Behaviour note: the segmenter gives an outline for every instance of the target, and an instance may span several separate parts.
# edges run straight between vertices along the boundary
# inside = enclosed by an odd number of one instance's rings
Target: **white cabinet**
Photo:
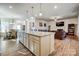
[[[28,48],[28,34],[26,33],[24,41],[24,45]]]
[[[52,35],[44,36],[41,37],[32,35],[29,34],[29,38],[28,36],[29,40],[29,47],[30,51],[34,53],[35,55],[40,56],[46,56],[53,52],[54,50],[54,38],[52,38]]]
[[[20,42],[26,46],[27,44],[27,39],[28,37],[25,32],[19,32],[19,36]]]
[[[40,53],[38,52],[40,52],[39,48],[40,50],[40,45],[38,43],[34,42],[33,46],[34,48],[33,53],[36,55],[40,55]]]
[[[19,36],[18,34],[20,42],[23,43],[23,39],[22,32],[19,32]]]
[[[40,42],[39,41],[39,37],[36,37],[32,35],[29,35],[29,48],[31,51],[32,52],[36,55],[40,55],[39,52],[40,43],[39,45]]]
[[[32,40],[30,38],[29,40],[29,48],[31,51],[32,53],[34,49],[34,48],[33,45],[34,47],[33,43],[34,44]]]
[[[20,39],[21,43],[25,44],[24,43],[24,32],[20,32]]]
[[[25,46],[34,54],[37,56],[47,56],[54,51],[54,34],[51,34],[43,36],[40,35],[40,36],[32,34],[26,33],[26,35],[24,41],[23,40],[21,41],[24,45]],[[42,34],[44,34],[43,32]]]

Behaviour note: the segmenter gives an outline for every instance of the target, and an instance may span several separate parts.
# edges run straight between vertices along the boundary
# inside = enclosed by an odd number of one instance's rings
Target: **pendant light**
[[[34,7],[32,5],[32,9],[31,16],[32,14],[31,19],[34,19],[33,14],[33,9]]]
[[[28,18],[26,20],[27,22],[29,17],[27,16],[29,16],[28,11],[27,9],[26,13],[26,17]]]
[[[43,15],[41,9],[42,4],[40,2],[40,9],[39,16],[42,16]]]

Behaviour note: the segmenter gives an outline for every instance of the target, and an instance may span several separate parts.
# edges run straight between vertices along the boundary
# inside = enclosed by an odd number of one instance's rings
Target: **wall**
[[[35,28],[38,29],[44,30],[48,30],[48,22],[44,20],[40,20],[36,19],[35,22]],[[41,21],[43,26],[41,27],[40,28],[39,24]],[[46,23],[46,27],[44,27],[44,23]]]
[[[26,22],[26,24],[27,26],[26,26],[27,32],[31,32],[29,31],[30,29],[30,25],[31,26],[33,22],[35,23],[35,25],[34,29],[38,29],[37,30],[39,29],[44,30],[48,30],[48,26],[50,25],[51,25],[51,30],[63,29],[64,30],[67,32],[68,32],[68,24],[73,24],[71,23],[76,24],[77,24],[77,18],[72,18],[68,19],[58,20],[57,22],[59,22],[63,21],[64,22],[64,26],[62,27],[58,27],[56,26],[56,21],[48,21],[35,19],[35,21],[32,21],[29,20],[29,23]],[[39,22],[42,22],[43,26],[41,27],[39,26]],[[47,25],[46,27],[44,27],[44,23],[48,24]],[[75,32],[77,35],[77,26],[76,28],[76,32]],[[29,28],[27,29],[28,26]],[[30,24],[30,22],[31,22],[31,23]],[[31,27],[31,28],[32,28],[33,27]]]
[[[79,16],[78,14],[78,19],[77,24],[78,22],[77,29],[77,35],[79,38]]]
[[[60,27],[57,27],[56,25],[56,21],[49,21],[49,25],[51,25],[51,30],[63,29],[64,30],[67,32],[68,32],[68,24],[73,24],[71,23],[76,24],[77,24],[77,18],[73,18],[69,19],[65,19],[57,21],[58,22],[64,21],[62,22],[64,22],[64,26]]]

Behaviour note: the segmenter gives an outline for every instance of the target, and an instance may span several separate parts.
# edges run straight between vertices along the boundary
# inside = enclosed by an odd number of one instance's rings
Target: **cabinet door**
[[[33,53],[38,56],[41,54],[38,52],[40,52],[39,43],[35,42],[35,39],[33,42]]]
[[[22,32],[21,35],[21,41],[24,45],[24,32]]]
[[[20,31],[19,36],[20,42],[23,43],[23,33],[21,32]]]
[[[33,42],[30,38],[29,40],[29,48],[31,51],[32,53],[33,51],[34,48],[33,47]]]
[[[28,41],[29,43],[28,44],[29,48],[31,51],[32,52],[36,55],[39,55],[39,50],[40,50],[39,46],[39,42],[38,38],[34,37],[36,36],[29,35],[29,40]]]
[[[24,42],[26,47],[28,48],[28,34],[26,34],[25,41]]]
[[[39,44],[33,42],[34,44],[33,43],[34,47],[33,45],[33,51],[35,55],[39,56]]]
[[[26,47],[27,41],[27,39],[24,35],[24,44]]]
[[[29,48],[31,51],[32,52],[36,55],[39,55],[39,49],[40,51],[39,47],[39,43],[36,41],[32,39],[30,39],[29,42]]]

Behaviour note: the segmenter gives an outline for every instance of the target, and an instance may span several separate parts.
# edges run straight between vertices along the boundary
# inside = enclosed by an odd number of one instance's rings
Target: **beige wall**
[[[49,21],[49,25],[51,25],[51,30],[63,29],[64,30],[67,32],[68,32],[68,24],[73,24],[71,23],[76,24],[77,24],[77,18],[73,18],[69,19],[65,19],[57,21],[58,22],[64,21],[62,22],[64,22],[64,26],[60,27],[57,27],[56,25],[56,21]]]

